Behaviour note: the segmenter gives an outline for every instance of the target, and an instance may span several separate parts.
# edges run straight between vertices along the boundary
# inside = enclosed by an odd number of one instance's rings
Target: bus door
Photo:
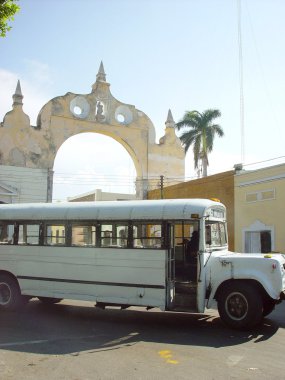
[[[196,311],[197,307],[196,305],[197,291],[197,258],[199,247],[199,226],[198,221],[183,221],[177,222],[171,225],[171,247],[169,256],[170,260],[169,265],[172,271],[170,272],[173,274],[172,281],[174,284],[174,308],[180,310]]]

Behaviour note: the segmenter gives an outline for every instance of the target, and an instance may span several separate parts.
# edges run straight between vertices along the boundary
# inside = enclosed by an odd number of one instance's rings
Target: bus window
[[[183,222],[179,224],[175,224],[175,246],[180,245],[182,245],[186,238],[188,242],[191,238],[194,231],[198,231],[198,222]]]
[[[227,233],[225,223],[221,223],[220,221],[219,225],[220,227],[221,241],[221,245],[226,245],[227,243]]]
[[[198,231],[199,225],[197,221],[192,221],[194,222],[183,222],[175,224],[174,235],[174,239],[175,239],[174,243],[175,249],[175,259],[178,266],[179,261],[181,264],[185,262],[187,258],[187,255],[192,237],[193,237],[194,240],[194,237],[197,232],[194,231]],[[198,252],[198,248],[197,246],[197,250]]]
[[[20,245],[39,245],[39,234],[40,228],[39,224],[19,224],[18,243]]]
[[[128,235],[128,225],[124,224],[120,225],[116,225],[116,243],[121,247],[127,247]]]
[[[117,248],[127,247],[128,235],[128,225],[125,223],[115,223],[113,224],[102,224],[101,227],[101,246],[104,247],[119,247]]]
[[[49,224],[51,225],[46,225],[46,229],[45,242],[46,245],[65,245],[65,225],[59,224]]]
[[[13,224],[9,224],[1,223],[0,226],[0,244],[13,244],[14,226]]]
[[[161,224],[148,224],[134,223],[133,228],[133,234],[134,248],[161,248],[162,246],[162,241],[161,234],[162,228]]]
[[[70,243],[74,246],[95,246],[96,244],[96,226],[91,224],[72,224],[72,243]]]

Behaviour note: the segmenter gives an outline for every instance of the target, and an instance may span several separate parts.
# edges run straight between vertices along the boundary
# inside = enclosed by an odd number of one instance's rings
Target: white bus
[[[157,200],[85,203],[31,204],[0,204],[0,310],[16,310],[32,297],[38,297],[42,302],[55,303],[63,299],[88,300],[103,308],[115,305],[119,307],[140,306],[178,312],[204,312],[206,308],[212,308],[217,304],[220,316],[225,323],[234,328],[248,328],[257,324],[284,298],[285,290],[284,255],[242,254],[229,252],[227,242],[226,209],[221,203],[203,199],[181,199],[177,200]]]

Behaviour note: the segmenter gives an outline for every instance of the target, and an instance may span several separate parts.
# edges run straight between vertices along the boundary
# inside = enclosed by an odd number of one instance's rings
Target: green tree
[[[207,176],[207,168],[209,164],[208,157],[209,153],[213,150],[213,144],[215,135],[221,137],[225,135],[220,125],[214,123],[215,119],[221,116],[221,112],[216,109],[208,109],[201,113],[197,111],[186,111],[182,120],[181,120],[175,125],[178,130],[185,128],[186,130],[181,134],[180,138],[185,149],[186,153],[190,146],[193,145],[194,159],[194,166],[197,170],[199,159],[202,161],[202,175],[203,177]]]
[[[0,0],[0,35],[1,37],[5,37],[7,32],[12,28],[8,24],[9,21],[14,20],[14,17],[15,13],[19,11],[20,7],[16,4],[14,3],[18,0]]]

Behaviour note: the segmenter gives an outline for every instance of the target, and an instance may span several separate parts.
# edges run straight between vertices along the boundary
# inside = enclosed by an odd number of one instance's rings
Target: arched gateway
[[[3,179],[1,169],[9,167],[36,169],[41,171],[39,175],[46,176],[46,201],[52,201],[52,183],[54,159],[60,146],[70,137],[80,133],[95,132],[109,136],[117,141],[128,151],[135,165],[137,176],[136,180],[137,198],[144,198],[150,178],[158,178],[163,175],[165,179],[165,185],[169,180],[172,184],[184,179],[184,169],[185,153],[180,141],[175,132],[175,126],[170,109],[166,122],[165,135],[160,139],[158,145],[155,141],[155,128],[147,115],[132,105],[123,103],[114,98],[110,91],[110,84],[106,82],[106,77],[102,61],[90,94],[80,95],[69,92],[63,96],[54,98],[44,105],[38,116],[36,127],[31,126],[29,117],[23,112],[22,105],[23,97],[19,81],[13,99],[13,110],[6,114],[0,129],[0,156],[1,160],[0,173],[0,183]]]

